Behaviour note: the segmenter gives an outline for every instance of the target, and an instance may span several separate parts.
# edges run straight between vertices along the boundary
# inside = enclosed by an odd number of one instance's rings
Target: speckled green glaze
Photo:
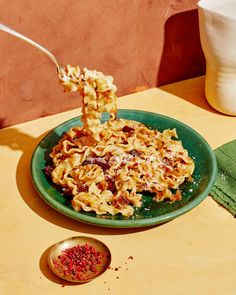
[[[60,125],[46,135],[43,139],[37,146],[32,156],[31,165],[31,177],[35,187],[41,197],[46,202],[56,210],[67,216],[79,221],[99,226],[119,228],[129,228],[149,226],[166,222],[171,220],[189,211],[203,201],[210,191],[215,182],[217,171],[217,166],[214,153],[209,145],[204,138],[191,128],[183,123],[174,119],[158,114],[149,112],[134,110],[119,110],[118,117],[141,122],[150,128],[162,131],[169,128],[177,128],[178,139],[182,141],[184,147],[188,150],[189,154],[193,159],[196,165],[194,173],[194,182],[183,184],[181,188],[183,192],[183,196],[182,200],[171,204],[160,202],[154,202],[151,197],[147,195],[143,195],[143,204],[141,208],[137,209],[132,217],[126,218],[119,215],[115,216],[105,215],[107,216],[98,216],[94,213],[77,212],[73,210],[69,202],[56,188],[48,178],[44,175],[44,168],[49,158],[49,154],[53,146],[56,145],[62,134],[74,126],[81,126],[82,124],[79,117],[74,118]],[[109,114],[103,114],[103,121],[107,120]]]

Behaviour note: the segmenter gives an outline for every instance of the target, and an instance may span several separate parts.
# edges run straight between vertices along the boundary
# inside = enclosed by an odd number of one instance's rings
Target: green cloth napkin
[[[218,167],[218,173],[217,177],[216,182],[210,194],[218,203],[224,207],[232,214],[236,217],[236,139],[230,142],[221,146],[214,151],[216,156]]]

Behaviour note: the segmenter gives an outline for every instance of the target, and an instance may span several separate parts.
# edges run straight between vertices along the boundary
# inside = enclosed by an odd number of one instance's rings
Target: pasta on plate
[[[142,207],[142,192],[150,192],[153,199],[158,202],[165,200],[172,202],[178,201],[182,198],[179,186],[186,181],[191,181],[194,168],[194,161],[189,157],[188,152],[177,138],[176,129],[167,129],[162,132],[150,129],[142,123],[130,120],[116,118],[117,109],[116,102],[116,88],[113,84],[113,79],[109,76],[105,76],[100,72],[85,69],[81,71],[78,67],[68,66],[60,70],[59,77],[66,90],[73,91],[79,91],[83,98],[82,117],[83,126],[74,127],[63,135],[58,144],[54,146],[50,156],[54,164],[50,169],[50,176],[53,182],[61,187],[64,193],[72,198],[71,204],[74,210],[79,211],[94,212],[99,215],[108,214],[115,215],[120,213],[128,218],[134,214],[135,208]],[[101,115],[104,111],[110,113],[110,118],[105,122],[101,123]]]

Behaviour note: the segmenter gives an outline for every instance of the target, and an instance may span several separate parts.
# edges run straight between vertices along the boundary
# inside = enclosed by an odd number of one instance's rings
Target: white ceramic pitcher
[[[236,0],[202,0],[198,2],[200,37],[202,47],[206,60],[205,94],[210,105],[217,110],[223,113],[236,116]]]

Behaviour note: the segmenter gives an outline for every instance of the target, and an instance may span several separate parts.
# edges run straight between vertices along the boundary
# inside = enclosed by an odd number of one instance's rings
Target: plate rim
[[[167,119],[190,130],[204,145],[209,154],[212,166],[212,171],[210,179],[204,191],[197,196],[197,197],[178,209],[172,211],[158,216],[142,219],[127,219],[120,220],[108,219],[97,216],[90,216],[80,212],[78,212],[64,205],[52,198],[48,197],[48,193],[45,194],[45,192],[39,184],[38,177],[36,172],[35,161],[39,148],[42,149],[41,145],[43,141],[52,135],[56,129],[60,129],[63,125],[67,125],[73,122],[77,123],[73,126],[79,126],[78,122],[82,125],[80,120],[81,116],[76,116],[61,123],[48,131],[36,146],[32,154],[30,165],[30,177],[36,191],[45,202],[55,210],[64,215],[75,220],[92,225],[113,228],[130,228],[145,227],[164,223],[174,219],[188,212],[202,202],[208,195],[216,180],[217,174],[217,161],[214,152],[207,141],[196,131],[191,127],[179,120],[162,114],[142,110],[128,109],[118,109],[118,117],[122,119],[122,114],[127,114],[128,112],[137,113],[143,113],[153,115],[163,119]]]

